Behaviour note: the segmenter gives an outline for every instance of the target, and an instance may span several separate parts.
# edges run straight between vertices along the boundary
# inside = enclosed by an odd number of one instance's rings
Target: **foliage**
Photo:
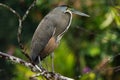
[[[120,52],[119,47],[120,49],[120,1],[118,0],[112,1],[114,0],[100,0],[98,3],[98,0],[46,0],[38,0],[36,4],[36,7],[33,8],[24,23],[24,26],[22,34],[22,41],[23,41],[28,53],[30,49],[30,44],[32,36],[37,26],[43,17],[52,9],[57,6],[61,4],[66,4],[71,6],[78,10],[86,13],[90,15],[92,17],[88,18],[82,17],[75,15],[73,15],[73,18],[71,26],[68,32],[66,33],[61,41],[60,45],[55,51],[55,71],[64,75],[67,76],[75,78],[77,80],[109,80],[118,80],[120,79],[120,75],[119,71],[116,72],[112,69],[105,71],[101,69],[107,69],[115,67],[120,65],[120,56],[114,57],[113,61],[107,65],[103,68],[100,68],[100,65],[103,64],[105,59],[109,57],[112,57],[116,55]],[[17,42],[17,33],[18,23],[17,19],[12,13],[8,11],[4,8],[0,7],[0,51],[8,52],[8,54],[14,55],[27,60],[21,53]],[[29,70],[21,65],[17,65],[7,61],[0,59],[0,80],[27,80],[33,73]],[[23,15],[29,6],[32,2],[31,0],[4,0],[0,2],[6,4],[10,6],[22,15]],[[44,66],[50,70],[51,61],[50,57],[48,57],[42,62]]]

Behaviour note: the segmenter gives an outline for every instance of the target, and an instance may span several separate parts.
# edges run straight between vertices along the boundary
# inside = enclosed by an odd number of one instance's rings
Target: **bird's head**
[[[82,16],[88,17],[90,16],[86,14],[76,10],[72,8],[67,6],[68,5],[63,5],[56,7],[58,8],[62,11],[65,12],[69,10],[71,13],[76,14]]]

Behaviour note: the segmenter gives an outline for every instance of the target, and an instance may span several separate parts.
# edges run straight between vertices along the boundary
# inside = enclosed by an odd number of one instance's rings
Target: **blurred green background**
[[[65,76],[67,76],[75,79],[76,80],[120,80],[120,73],[119,68],[117,69],[112,69],[120,65],[120,55],[119,55],[113,59],[110,63],[104,66],[103,68],[101,67],[109,57],[112,57],[116,55],[120,52],[120,0],[67,0],[38,0],[35,7],[30,11],[30,13],[27,18],[24,22],[23,25],[22,40],[26,48],[28,53],[29,53],[30,48],[30,44],[32,36],[37,26],[43,17],[51,10],[55,7],[62,4],[66,4],[80,11],[90,15],[91,17],[88,18],[75,15],[73,17],[72,23],[70,28],[67,33],[63,37],[59,46],[55,51],[55,57],[54,61],[55,65],[55,71]],[[0,7],[0,51],[8,53],[8,54],[16,56],[26,60],[25,56],[21,54],[20,48],[19,48],[17,40],[17,35],[18,21],[15,15],[6,9],[2,7]],[[6,61],[0,58],[0,80],[28,80],[30,76],[34,74],[27,68],[22,65],[13,63],[9,61]],[[33,1],[34,0],[1,0],[0,3],[3,3],[11,7],[17,11],[22,16],[28,8]],[[47,57],[42,63],[47,70],[51,71],[51,61],[50,57]],[[43,80],[43,77],[41,77],[40,80]]]

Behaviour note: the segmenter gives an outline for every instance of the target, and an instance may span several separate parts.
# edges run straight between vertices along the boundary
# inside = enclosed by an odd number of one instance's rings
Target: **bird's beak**
[[[84,13],[78,11],[74,9],[70,9],[71,12],[78,15],[87,17],[91,17],[90,16]]]

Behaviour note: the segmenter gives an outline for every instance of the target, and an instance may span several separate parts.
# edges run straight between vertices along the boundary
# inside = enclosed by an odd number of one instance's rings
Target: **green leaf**
[[[112,15],[114,16],[115,21],[118,26],[119,29],[120,27],[120,6],[116,6],[115,8],[111,8]]]
[[[103,29],[107,27],[113,22],[114,18],[112,14],[111,15],[111,11],[110,10],[107,14],[106,12],[105,18],[106,18],[102,23],[100,26],[101,29]]]

